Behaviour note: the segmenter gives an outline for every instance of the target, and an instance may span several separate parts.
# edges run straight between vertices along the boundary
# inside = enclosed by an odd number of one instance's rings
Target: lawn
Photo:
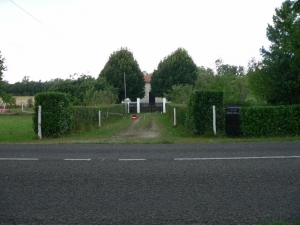
[[[19,114],[15,115],[7,114],[0,114],[0,143],[18,143],[35,139],[36,135],[34,133],[32,126],[32,115],[30,114]]]

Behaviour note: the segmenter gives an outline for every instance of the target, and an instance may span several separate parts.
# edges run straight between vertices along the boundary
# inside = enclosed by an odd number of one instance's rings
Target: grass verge
[[[9,143],[25,143],[40,144],[75,143],[112,143],[111,141],[107,142],[110,137],[125,129],[132,123],[131,115],[127,115],[125,119],[121,118],[110,123],[103,124],[102,127],[96,127],[88,131],[79,131],[76,133],[60,138],[44,138],[41,140],[37,139],[37,135],[33,133],[32,122],[32,115],[21,113],[20,114],[10,115],[0,114],[0,144]],[[151,114],[147,113],[145,114],[139,114],[136,116],[141,117],[140,121],[137,125],[137,129],[147,129],[151,124],[151,120],[154,120],[159,128],[161,134],[158,138],[152,139],[140,139],[131,143],[158,144],[185,143],[216,143],[223,142],[221,143],[232,142],[261,142],[284,141],[293,141],[300,140],[300,136],[286,137],[254,138],[232,138],[221,136],[208,135],[200,137],[192,134],[188,129],[181,125],[174,126],[171,120],[167,116],[166,114],[156,113]],[[125,143],[131,144],[130,141]]]

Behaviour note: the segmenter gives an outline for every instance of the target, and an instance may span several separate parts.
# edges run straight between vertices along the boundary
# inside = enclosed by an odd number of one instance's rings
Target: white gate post
[[[101,111],[99,111],[99,127],[101,127]]]
[[[174,126],[176,126],[176,108],[174,108]]]
[[[41,122],[41,111],[42,107],[40,106],[38,106],[38,138],[41,139],[42,139]]]
[[[213,105],[213,131],[216,136],[216,114],[215,105]]]
[[[140,98],[137,98],[137,113],[140,113]]]
[[[163,98],[163,113],[166,113],[166,98]]]

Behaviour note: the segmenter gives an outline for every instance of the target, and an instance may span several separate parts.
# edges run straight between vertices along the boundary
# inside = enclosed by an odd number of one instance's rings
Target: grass
[[[35,135],[32,126],[32,115],[28,114],[15,114],[17,115],[3,114],[5,115],[0,115],[0,143],[18,143],[34,139]]]
[[[53,138],[44,138],[41,140],[37,139],[37,135],[33,133],[32,122],[32,114],[18,113],[19,114],[10,115],[0,114],[0,143],[48,143],[108,143],[107,140],[112,136],[128,127],[132,122],[130,114],[125,119],[121,118],[111,123],[103,124],[101,128],[97,127],[94,128],[89,131],[78,131],[77,133],[71,134],[65,137],[55,139]],[[291,141],[300,140],[299,136],[292,137],[286,136],[288,137],[252,138],[232,138],[221,136],[208,135],[199,137],[194,135],[182,125],[178,125],[174,127],[172,121],[168,118],[166,114],[156,113],[151,114],[147,113],[143,114],[137,114],[141,121],[137,124],[137,129],[147,129],[151,124],[151,119],[155,120],[161,132],[161,136],[153,139],[141,139],[133,143],[157,144],[158,143],[164,144],[177,143],[203,143],[250,142],[286,141]]]

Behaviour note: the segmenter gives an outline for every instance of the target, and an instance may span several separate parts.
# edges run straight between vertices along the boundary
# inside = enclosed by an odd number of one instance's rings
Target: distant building
[[[152,75],[153,74],[148,74],[148,73],[144,71],[143,74],[144,72],[145,86],[145,94],[144,98],[141,99],[141,102],[149,102],[149,92],[151,91],[151,87],[150,83]]]

